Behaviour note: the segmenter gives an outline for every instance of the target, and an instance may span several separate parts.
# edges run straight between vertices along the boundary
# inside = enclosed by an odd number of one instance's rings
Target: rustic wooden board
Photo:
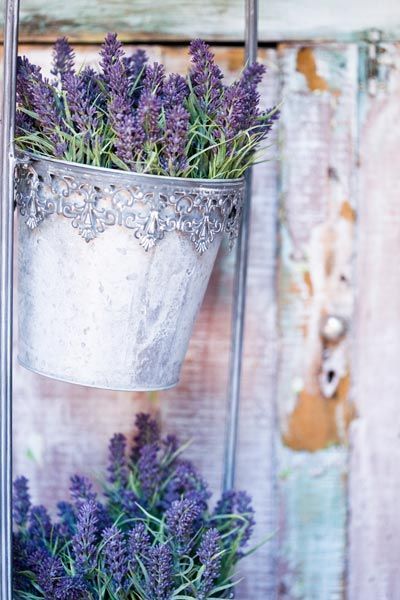
[[[335,343],[326,342],[321,335],[321,327],[329,314],[351,321],[353,306],[352,267],[354,224],[352,173],[355,162],[355,123],[357,104],[357,47],[330,45],[313,48],[297,46],[281,47],[279,52],[284,102],[282,120],[280,240],[278,298],[280,349],[277,396],[281,438],[278,449],[280,503],[279,596],[286,599],[338,599],[342,597],[345,559],[346,516],[346,492],[344,482],[346,467],[346,428],[354,413],[349,398],[350,363],[348,334]]]
[[[400,596],[400,572],[397,559],[400,552],[400,523],[398,513],[398,498],[400,490],[400,431],[399,408],[400,386],[399,358],[400,350],[399,324],[400,320],[400,273],[398,256],[400,252],[400,169],[398,124],[400,120],[400,46],[389,46],[387,50],[397,68],[392,71],[388,86],[373,97],[363,94],[360,133],[360,148],[357,262],[357,297],[354,348],[355,361],[354,378],[358,418],[353,423],[351,429],[350,492],[349,505],[349,600],[395,599]]]
[[[150,40],[185,39],[196,37],[219,40],[242,40],[244,27],[244,0],[194,0],[185,3],[174,0],[165,0],[151,3],[143,0],[87,0],[83,3],[78,0],[51,0],[45,4],[40,0],[22,0],[21,15],[21,40],[26,41],[53,39],[61,34],[85,41],[98,41],[108,29],[118,31],[128,40],[146,39]],[[350,2],[343,0],[327,0],[317,3],[313,0],[271,0],[260,3],[260,40],[265,41],[302,40],[348,40],[363,39],[366,29],[377,28],[383,31],[387,39],[399,39],[400,29],[400,4],[395,0],[387,0],[378,4],[373,0],[357,0]]]
[[[47,380],[16,367],[15,376],[15,472],[30,475],[35,500],[55,506],[56,501],[65,495],[69,476],[76,471],[94,474],[104,467],[107,440],[115,430],[130,434],[135,413],[140,410],[149,410],[160,417],[165,430],[179,433],[182,440],[193,439],[188,455],[193,458],[211,484],[215,499],[221,487],[226,410],[234,255],[225,249],[220,255],[189,350],[180,385],[175,390],[151,395],[97,391]],[[238,471],[238,486],[247,489],[253,496],[257,514],[256,541],[276,531],[275,466],[273,458],[274,420],[275,329],[274,276],[276,248],[277,163],[273,160],[256,169],[250,255],[248,304]],[[270,596],[274,587],[275,539],[244,564],[240,572],[245,578],[238,598],[260,600]],[[263,95],[267,107],[277,101],[278,75],[275,51],[262,51],[261,58],[270,68],[270,77],[264,82]],[[169,70],[185,70],[185,57],[178,48],[151,47],[152,57],[164,60]],[[243,52],[239,49],[219,48],[218,59],[232,78],[243,65]],[[33,60],[49,68],[48,51],[43,46],[20,49],[29,54]],[[79,49],[79,56],[90,62],[94,61],[96,48],[90,46]]]

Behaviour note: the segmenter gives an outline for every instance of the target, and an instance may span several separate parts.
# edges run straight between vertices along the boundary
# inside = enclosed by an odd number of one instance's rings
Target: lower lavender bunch
[[[158,424],[150,415],[139,414],[136,420],[136,433],[132,446],[125,435],[115,434],[111,440],[102,490],[97,492],[94,485],[87,477],[76,475],[71,478],[70,492],[71,501],[58,501],[58,517],[53,524],[45,506],[32,506],[26,478],[17,478],[14,487],[14,547],[13,600],[172,600],[177,597],[205,600],[213,598],[232,598],[235,586],[235,566],[243,556],[254,525],[254,516],[249,495],[243,492],[227,492],[212,511],[209,507],[209,493],[207,484],[190,461],[183,459],[177,438],[170,435],[163,438]]]

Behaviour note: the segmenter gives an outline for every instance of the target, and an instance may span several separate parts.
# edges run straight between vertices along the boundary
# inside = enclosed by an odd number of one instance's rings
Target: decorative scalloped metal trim
[[[226,233],[232,245],[239,232],[244,193],[244,181],[221,183],[211,182],[211,185],[185,180],[181,183],[175,178],[142,176],[138,174],[124,174],[120,177],[112,171],[90,169],[65,163],[42,159],[31,159],[18,162],[16,169],[15,198],[20,213],[25,219],[26,225],[31,229],[38,227],[43,220],[55,214],[71,219],[72,225],[86,242],[90,242],[109,227],[117,225],[131,229],[142,247],[147,251],[163,238],[166,233],[178,231],[188,235],[199,253],[205,252],[219,233]]]

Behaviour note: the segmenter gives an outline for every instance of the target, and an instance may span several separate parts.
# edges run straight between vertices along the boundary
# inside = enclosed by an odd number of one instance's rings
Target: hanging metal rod
[[[246,190],[240,235],[237,243],[235,267],[235,274],[233,296],[231,353],[230,361],[229,382],[228,411],[225,451],[223,489],[227,491],[234,487],[235,480],[240,401],[245,313],[249,244],[251,205],[252,174],[250,169],[246,176]],[[257,60],[258,35],[258,0],[246,0],[245,38],[246,58],[247,65],[253,63]]]
[[[15,106],[16,66],[18,42],[19,0],[5,0],[4,19],[4,69],[2,115],[0,141],[1,176],[0,187],[0,359],[0,596],[1,600],[12,600],[12,332],[13,270],[13,201]]]

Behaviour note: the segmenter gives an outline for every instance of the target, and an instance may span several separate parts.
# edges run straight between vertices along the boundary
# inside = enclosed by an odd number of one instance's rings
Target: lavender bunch
[[[258,63],[246,67],[240,77],[231,85],[225,85],[222,72],[210,48],[203,40],[197,39],[190,44],[191,65],[186,77],[176,74],[166,75],[163,65],[158,63],[148,64],[147,54],[140,49],[127,57],[116,33],[108,33],[100,51],[99,71],[88,67],[76,71],[74,53],[66,38],[59,38],[54,47],[52,73],[56,78],[52,81],[44,78],[39,67],[32,65],[25,57],[18,59],[17,102],[17,145],[23,150],[84,164],[169,176],[196,178],[238,178],[259,158],[258,152],[279,116],[278,107],[267,110],[260,108],[259,87],[266,69]]]
[[[175,436],[162,437],[158,424],[150,415],[139,414],[136,419],[136,432],[131,449],[126,436],[115,433],[109,444],[109,458],[101,494],[87,477],[77,475],[71,478],[70,501],[58,502],[58,520],[52,523],[45,506],[32,506],[27,479],[18,477],[14,485],[14,598],[23,600],[84,600],[171,600],[176,597],[199,599],[232,597],[234,568],[243,555],[254,525],[254,516],[249,497],[243,492],[230,492],[223,495],[213,511],[208,507],[209,493],[207,485],[193,464],[181,457],[182,450]]]

